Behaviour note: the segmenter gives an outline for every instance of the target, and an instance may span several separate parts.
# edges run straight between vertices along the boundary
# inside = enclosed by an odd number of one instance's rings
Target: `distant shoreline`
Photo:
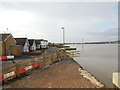
[[[103,42],[97,41],[99,42],[95,41],[97,42],[88,42],[76,43],[72,42],[74,43],[64,43],[67,44],[119,44],[120,42],[120,41],[107,41]]]
[[[65,44],[120,44],[120,41],[108,41],[104,42],[87,42],[81,43],[77,43],[71,42],[73,43],[69,42],[71,43],[64,43]],[[56,44],[61,44],[62,46],[63,43],[53,43]]]
[[[120,43],[64,43],[67,44],[120,44]]]

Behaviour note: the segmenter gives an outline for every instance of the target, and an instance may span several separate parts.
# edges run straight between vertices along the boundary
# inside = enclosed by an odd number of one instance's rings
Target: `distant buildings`
[[[41,43],[41,48],[45,49],[46,48],[48,47],[48,40],[42,40]]]
[[[12,35],[13,34],[7,33],[3,33],[1,34],[0,35],[0,54],[1,56],[8,55],[12,55],[17,56],[22,55],[22,51],[21,50],[22,46],[18,45],[16,45],[16,41]]]
[[[36,50],[40,50],[41,48],[41,42],[44,40],[42,39],[37,39],[35,40],[36,46]]]
[[[29,48],[30,45],[28,39],[26,38],[15,38],[17,46],[18,45],[22,45],[22,52],[29,52],[30,51]]]
[[[29,51],[35,51],[36,49],[36,44],[34,39],[28,39],[30,47],[29,45]]]
[[[30,52],[34,51],[48,48],[48,40],[38,39],[34,39],[20,38],[15,38],[11,35],[13,34],[7,33],[3,33],[1,34],[0,35],[0,56],[4,56],[9,55],[19,56],[23,54],[23,52]]]

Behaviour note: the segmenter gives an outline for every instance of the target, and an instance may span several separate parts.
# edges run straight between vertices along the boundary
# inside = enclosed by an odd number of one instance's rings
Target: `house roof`
[[[46,42],[48,42],[48,40],[43,40]]]
[[[16,45],[23,45],[24,46],[27,38],[15,38],[16,42],[17,42]]]
[[[28,39],[30,46],[33,45],[34,41],[34,39]]]
[[[43,41],[43,39],[35,39],[35,43],[38,44],[40,44],[40,41]]]
[[[1,33],[0,36],[0,41],[4,41],[9,35],[12,35],[9,33]]]

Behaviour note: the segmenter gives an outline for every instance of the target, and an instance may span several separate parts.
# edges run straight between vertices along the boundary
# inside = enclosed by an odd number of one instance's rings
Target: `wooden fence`
[[[2,75],[0,75],[0,81],[6,82],[11,79],[17,77],[18,77],[23,74],[27,73],[39,67],[44,67],[51,64],[55,62],[57,62],[61,60],[66,60],[71,59],[73,58],[69,56],[68,53],[64,52],[56,52],[58,53],[54,53],[47,56],[42,56],[38,58],[38,57],[33,59],[27,60],[22,60],[21,62],[15,63],[11,65],[2,67]]]

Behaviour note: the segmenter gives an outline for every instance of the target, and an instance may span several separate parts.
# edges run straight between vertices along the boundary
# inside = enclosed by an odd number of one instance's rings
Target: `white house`
[[[28,39],[30,45],[29,50],[31,51],[35,51],[36,49],[36,44],[34,39]]]
[[[15,38],[16,42],[17,42],[16,45],[22,45],[23,47],[23,52],[29,52],[29,42],[27,38]]]
[[[41,42],[41,48],[48,48],[48,40],[44,40],[42,41]]]
[[[36,50],[40,50],[41,48],[41,41],[43,41],[43,39],[35,39],[36,46]]]

